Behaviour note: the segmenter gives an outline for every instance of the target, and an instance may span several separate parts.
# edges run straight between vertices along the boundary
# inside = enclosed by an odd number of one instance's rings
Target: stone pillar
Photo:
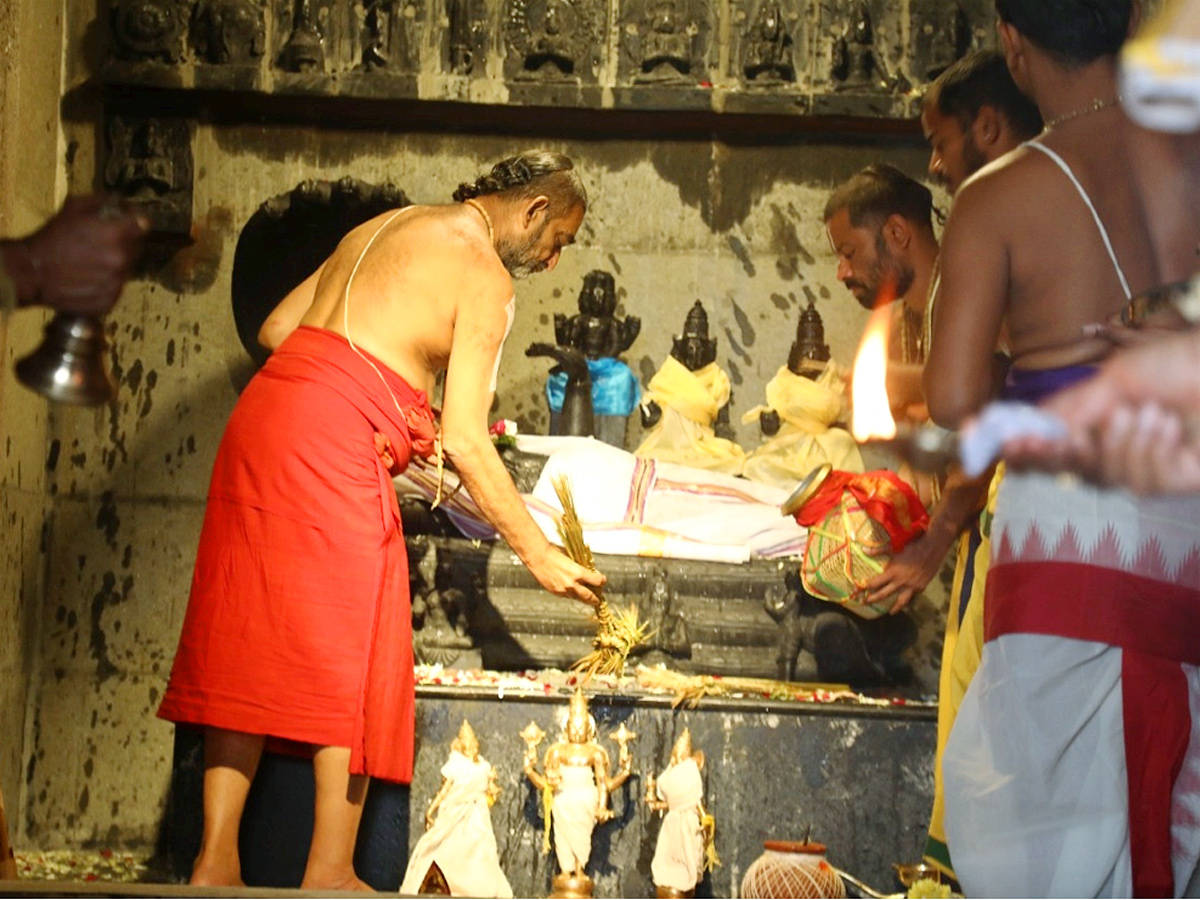
[[[19,846],[24,830],[23,764],[26,748],[28,699],[35,670],[42,609],[45,555],[42,548],[49,507],[45,477],[49,410],[45,401],[15,382],[12,362],[37,344],[46,315],[23,310],[0,330],[4,372],[0,373],[0,524],[5,539],[0,544],[0,781],[13,840]],[[52,0],[0,0],[0,34],[4,35],[4,51],[0,56],[0,235],[17,236],[29,232],[58,207],[63,191],[63,144],[60,111],[63,3]]]

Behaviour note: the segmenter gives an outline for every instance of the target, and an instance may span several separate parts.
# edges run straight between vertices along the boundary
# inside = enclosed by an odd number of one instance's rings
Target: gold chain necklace
[[[1106,100],[1096,97],[1090,104],[1059,116],[1045,122],[1045,129],[1050,130],[1068,121],[1115,106],[1119,98],[1114,97]]]
[[[489,239],[489,243],[494,246],[494,233],[493,224],[490,216],[484,207],[475,198],[470,198],[463,201],[468,205],[475,209],[480,213],[484,220],[488,231]]]

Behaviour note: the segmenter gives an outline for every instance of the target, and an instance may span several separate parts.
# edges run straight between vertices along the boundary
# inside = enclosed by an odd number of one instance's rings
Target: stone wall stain
[[[740,239],[733,235],[729,235],[727,238],[728,245],[734,254],[741,263],[743,268],[748,276],[754,277],[756,273],[756,269],[748,251]]]
[[[95,521],[95,526],[104,532],[106,541],[112,549],[116,549],[115,537],[120,525],[120,518],[118,514],[112,490],[104,492],[101,496],[100,506]]]
[[[93,596],[90,606],[91,617],[90,638],[89,644],[92,656],[96,661],[98,682],[102,683],[114,676],[123,674],[109,657],[107,639],[102,620],[105,609],[120,603],[125,599],[116,590],[116,579],[113,572],[105,572],[100,590]]]
[[[756,333],[747,314],[736,301],[731,300],[730,303],[733,314],[740,331],[742,345],[746,347],[750,347],[754,345],[756,338]]]

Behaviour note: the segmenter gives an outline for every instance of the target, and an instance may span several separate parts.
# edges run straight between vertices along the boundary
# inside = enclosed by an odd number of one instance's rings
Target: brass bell
[[[89,315],[57,313],[47,325],[43,341],[37,349],[16,363],[16,374],[24,385],[54,401],[78,405],[97,405],[107,402],[115,396],[116,387],[108,363],[107,345],[101,318]]]

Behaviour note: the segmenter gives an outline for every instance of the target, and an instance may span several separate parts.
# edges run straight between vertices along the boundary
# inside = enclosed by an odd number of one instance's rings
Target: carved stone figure
[[[685,9],[681,14],[678,0],[648,0],[641,28],[642,35],[640,71],[636,79],[640,82],[688,81],[692,69],[691,26]]]
[[[838,81],[838,90],[860,90],[885,87],[887,79],[877,56],[874,44],[875,37],[870,12],[865,3],[858,3],[854,18],[847,32],[835,42],[833,49],[833,78]]]
[[[753,82],[766,83],[795,82],[795,69],[792,52],[793,41],[784,19],[783,10],[778,0],[763,0],[758,7],[745,36],[743,70],[746,80]]]
[[[430,802],[425,815],[425,831],[410,856],[400,892],[406,894],[423,893],[422,887],[432,867],[440,871],[452,895],[487,898],[512,898],[512,890],[500,866],[490,810],[500,792],[495,770],[481,754],[479,742],[469,722],[464,719],[458,735],[451,745],[451,752],[441,771],[443,779],[440,789]]]
[[[387,68],[389,64],[388,41],[389,28],[394,10],[394,0],[363,0],[364,17],[363,22],[361,64],[364,69],[370,70]]]
[[[553,356],[558,362],[547,381],[546,392],[551,412],[550,434],[569,435],[594,435],[610,444],[624,447],[627,420],[636,407],[641,395],[640,385],[630,367],[615,357],[629,347],[640,331],[640,318],[630,316],[620,320],[615,314],[617,300],[613,275],[600,269],[586,274],[578,300],[578,313],[572,316],[556,313],[554,317],[557,346],[541,343],[531,344],[525,355]]]
[[[280,67],[288,71],[301,73],[322,71],[324,64],[324,54],[323,37],[312,10],[311,0],[294,0],[292,31],[280,54],[279,61]]]
[[[822,370],[830,358],[830,349],[826,343],[823,322],[814,302],[810,297],[807,308],[800,314],[796,336],[790,350],[787,364],[792,373],[813,376]]]
[[[414,657],[418,663],[448,666],[456,663],[463,654],[472,651],[473,643],[468,631],[468,597],[462,590],[452,587],[439,587],[440,584],[449,582],[448,572],[443,578],[439,578],[441,568],[435,546],[430,543],[410,578],[413,599],[412,610]]]
[[[613,274],[600,270],[593,270],[586,275],[577,302],[579,313],[569,317],[561,313],[555,313],[554,317],[556,341],[560,344],[574,347],[584,353],[587,358],[616,357],[630,346],[640,332],[641,318],[631,316],[621,319],[615,316],[617,300]]]
[[[213,64],[235,64],[251,62],[263,56],[265,44],[263,13],[261,5],[253,0],[206,0],[196,8],[192,33],[193,41],[200,59]]]
[[[915,641],[917,628],[907,611],[868,621],[806,593],[797,573],[787,573],[785,590],[769,591],[764,603],[766,611],[781,627],[776,661],[778,678],[787,681],[817,681],[849,684],[855,688],[874,686],[904,686],[911,683],[913,676],[911,664],[904,658],[904,651]]]
[[[651,865],[652,878],[660,898],[692,897],[704,872],[719,863],[713,845],[715,827],[712,817],[704,808],[702,771],[705,760],[704,751],[693,751],[689,729],[685,728],[673,747],[668,765],[657,779],[652,775],[648,776],[644,801],[650,809],[665,812]]]
[[[474,68],[474,52],[471,36],[469,9],[469,0],[447,0],[447,11],[449,23],[449,59],[450,71],[457,75],[470,75]]]
[[[509,0],[509,42],[520,58],[520,65],[515,77],[547,81],[577,80],[581,74],[596,36],[592,34],[586,0]]]
[[[190,6],[185,0],[117,0],[112,6],[110,19],[117,55],[122,58],[140,61],[157,60],[173,64],[182,60],[184,39],[187,29]]]
[[[970,20],[961,0],[913,0],[910,6],[912,45],[910,71],[920,78],[930,81],[970,50],[972,41],[972,32]]]
[[[688,633],[686,620],[681,609],[677,608],[677,596],[670,586],[666,569],[655,571],[648,590],[638,603],[639,619],[647,624],[649,635],[630,655],[638,658],[642,664],[654,664],[658,662],[673,662],[691,657],[691,644]]]
[[[715,362],[716,340],[708,336],[708,317],[700,301],[696,301],[686,318],[683,334],[674,338],[670,355],[649,384],[641,410],[643,426],[651,430],[636,451],[637,455],[735,475],[740,474],[745,457],[742,448],[717,432],[730,433],[728,407],[731,397],[729,377]]]
[[[561,874],[554,878],[552,897],[592,897],[593,881],[584,871],[591,853],[592,836],[596,824],[609,821],[614,816],[608,802],[611,794],[627,780],[632,770],[632,756],[628,746],[637,736],[622,724],[612,737],[619,747],[617,772],[609,775],[610,761],[608,752],[596,742],[596,727],[581,689],[577,688],[572,698],[566,723],[561,738],[547,749],[543,763],[543,772],[537,772],[537,747],[546,734],[532,722],[522,733],[526,746],[524,774],[543,794],[543,809],[550,811],[543,846],[544,852],[550,852],[550,830]]]
[[[191,229],[193,180],[193,164],[188,123],[184,120],[114,116],[106,118],[107,154],[104,171],[104,186],[133,203],[149,218],[152,232],[188,235]]]

